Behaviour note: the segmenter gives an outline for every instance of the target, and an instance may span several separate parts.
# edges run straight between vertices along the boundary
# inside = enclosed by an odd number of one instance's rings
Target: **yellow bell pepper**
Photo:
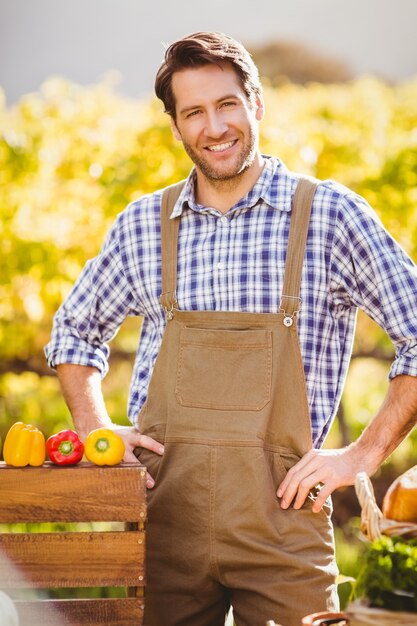
[[[98,428],[89,433],[84,443],[84,451],[88,460],[97,465],[115,465],[121,462],[125,451],[125,445],[123,439],[109,428]]]
[[[3,449],[3,457],[6,464],[18,467],[23,467],[28,465],[35,466],[40,466],[44,463],[46,456],[45,438],[43,434],[39,429],[32,425],[21,422],[16,422],[9,430],[6,436]]]

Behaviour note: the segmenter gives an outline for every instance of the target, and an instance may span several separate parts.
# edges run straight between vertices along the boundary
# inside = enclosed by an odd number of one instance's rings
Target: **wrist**
[[[114,425],[109,416],[100,416],[102,417],[88,415],[90,416],[76,417],[73,418],[75,429],[82,440],[84,441],[88,434],[93,430],[100,428],[113,428]]]
[[[360,472],[365,472],[368,476],[372,476],[377,471],[384,459],[380,452],[376,446],[370,446],[358,439],[347,447],[346,450],[352,469],[355,471],[355,475]]]

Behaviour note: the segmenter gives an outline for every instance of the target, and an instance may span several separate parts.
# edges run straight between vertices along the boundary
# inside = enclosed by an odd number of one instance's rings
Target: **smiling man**
[[[231,604],[237,626],[254,626],[272,619],[286,626],[298,626],[304,614],[337,608],[330,494],[339,487],[353,484],[359,470],[372,474],[414,426],[417,416],[417,268],[387,232],[365,200],[334,181],[312,181],[288,170],[278,158],[260,154],[258,135],[264,104],[257,70],[244,46],[222,33],[197,33],[170,45],[156,79],[156,91],[170,117],[173,131],[195,164],[186,182],[136,200],[119,215],[98,256],[86,265],[76,285],[56,314],[51,342],[45,348],[50,365],[56,369],[75,424],[82,437],[99,425],[114,428],[126,441],[125,461],[140,460],[148,469],[147,575],[145,621],[148,626],[221,626]],[[358,305],[382,325],[396,346],[386,401],[357,441],[340,451],[320,449],[336,414],[348,366]],[[143,316],[142,334],[130,388],[129,414],[133,427],[118,427],[111,422],[101,391],[101,378],[107,371],[108,343],[128,315]]]
[[[174,136],[182,142],[185,149],[196,166],[198,180],[197,189],[198,197],[210,192],[211,188],[223,189],[229,188],[237,192],[236,199],[239,199],[239,183],[244,188],[251,188],[259,177],[263,167],[263,159],[259,152],[258,131],[258,123],[263,117],[263,107],[260,95],[253,95],[249,101],[243,90],[241,83],[232,66],[228,63],[219,63],[219,65],[207,65],[199,68],[176,72],[172,79],[172,90],[176,95],[175,115],[171,118]]]

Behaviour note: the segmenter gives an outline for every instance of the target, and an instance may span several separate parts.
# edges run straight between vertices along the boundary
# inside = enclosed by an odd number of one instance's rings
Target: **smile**
[[[207,149],[210,151],[217,152],[221,152],[226,150],[233,146],[236,142],[238,140],[233,140],[235,141],[230,141],[225,143],[208,146],[207,146],[206,150]]]

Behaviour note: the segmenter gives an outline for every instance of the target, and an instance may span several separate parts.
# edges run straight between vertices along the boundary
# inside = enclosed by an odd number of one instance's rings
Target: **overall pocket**
[[[219,410],[260,410],[271,400],[272,350],[272,331],[263,329],[247,330],[214,330],[184,327],[181,332],[175,392],[176,398],[179,404],[186,407],[205,408]]]
[[[144,466],[155,481],[157,480],[163,459],[163,455],[160,455],[152,451],[142,447],[136,447],[133,451],[140,463]],[[165,431],[166,427],[165,424],[156,424],[142,433],[154,439],[163,445],[165,441]]]

